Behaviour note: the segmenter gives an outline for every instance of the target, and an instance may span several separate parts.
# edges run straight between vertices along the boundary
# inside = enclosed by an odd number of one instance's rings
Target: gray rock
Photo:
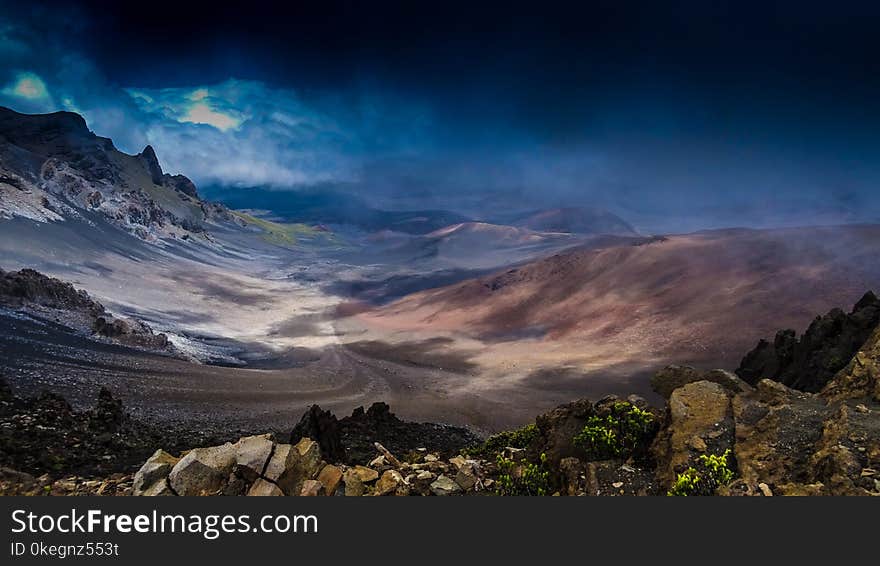
[[[246,437],[239,440],[236,444],[235,460],[237,468],[236,472],[241,477],[251,482],[255,481],[263,472],[272,451],[273,443],[271,434],[266,434],[262,435]]]
[[[137,496],[146,495],[146,492],[161,480],[162,485],[165,485],[165,480],[179,459],[159,448],[138,471],[135,475],[133,481],[133,495]]]
[[[227,443],[220,446],[194,449],[187,454],[174,466],[169,475],[169,481],[172,489],[180,496],[209,495],[217,493],[222,489],[235,464],[236,449],[234,444]]]
[[[176,495],[171,489],[166,478],[156,482],[141,494],[143,496],[174,496]]]
[[[455,482],[465,491],[469,491],[473,489],[476,484],[478,479],[474,465],[469,462],[465,462],[459,467],[458,472],[455,478]]]
[[[444,475],[440,475],[430,486],[431,492],[438,496],[443,496],[452,495],[461,492],[461,487],[456,482]]]

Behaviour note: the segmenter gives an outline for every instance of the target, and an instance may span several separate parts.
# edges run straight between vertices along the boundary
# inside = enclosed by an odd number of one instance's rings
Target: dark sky
[[[268,2],[212,3],[37,2],[8,9],[13,38],[50,45],[44,51],[9,63],[10,72],[32,71],[44,79],[53,105],[66,108],[57,92],[77,92],[64,98],[126,150],[125,132],[140,128],[167,165],[212,185],[270,184],[281,190],[330,183],[397,207],[437,204],[472,212],[484,209],[487,201],[510,208],[586,203],[609,207],[650,229],[876,220],[878,208],[873,202],[880,174],[880,33],[880,4],[836,2],[632,2],[620,1],[572,3]],[[209,88],[209,109],[232,115],[220,139],[213,113],[195,128],[182,103],[199,87]],[[211,163],[210,149],[223,147],[224,139],[247,154],[273,156],[257,166],[221,167]],[[74,53],[83,73],[63,72],[46,53]],[[93,92],[70,85],[84,74],[102,85]],[[116,133],[113,115],[141,126]]]

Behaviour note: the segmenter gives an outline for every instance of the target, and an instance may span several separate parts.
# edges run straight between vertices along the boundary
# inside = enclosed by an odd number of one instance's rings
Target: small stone
[[[387,470],[382,475],[377,482],[375,488],[375,495],[379,496],[388,495],[394,493],[400,485],[405,483],[404,479],[398,471],[394,470]]]
[[[380,455],[375,458],[369,463],[369,467],[374,468],[381,468],[386,466],[385,456]]]
[[[758,487],[762,494],[766,497],[770,497],[774,496],[769,486],[765,483],[762,482],[758,484]]]
[[[273,483],[260,478],[251,486],[251,487],[247,494],[249,496],[282,496],[284,495],[280,488]]]
[[[445,496],[454,494],[460,492],[461,488],[456,482],[444,475],[440,475],[430,486],[431,492],[438,496]]]
[[[865,413],[870,413],[870,410],[866,405],[862,404],[858,404],[854,407],[857,412],[867,414]]]
[[[349,470],[355,474],[362,483],[369,483],[374,481],[379,478],[379,474],[376,470],[360,465],[358,465],[353,468]]]
[[[320,447],[318,443],[308,438],[303,438],[295,446],[300,456],[301,460],[300,465],[305,477],[310,478],[314,478],[322,468],[324,464],[322,458]]]
[[[694,436],[689,440],[688,445],[694,450],[700,452],[706,452],[707,446],[705,442],[702,438],[698,436]]]
[[[344,492],[345,496],[354,497],[358,497],[363,495],[365,491],[365,486],[353,469],[348,469],[343,475]]]
[[[466,463],[466,459],[460,455],[449,459],[449,462],[454,465],[456,469],[460,469]]]
[[[318,479],[323,485],[327,495],[335,495],[342,479],[343,475],[341,469],[333,465],[326,465],[318,475]]]
[[[424,461],[427,462],[437,462],[439,459],[439,457],[433,454],[426,454],[424,457]]]
[[[612,485],[613,488],[617,489],[621,488],[624,484],[623,482],[613,482]]]
[[[422,481],[429,480],[433,481],[437,477],[433,473],[427,470],[421,470],[416,474],[415,478]]]
[[[465,491],[472,490],[477,483],[478,478],[473,465],[466,463],[460,467],[455,479],[456,483]]]
[[[324,488],[320,481],[316,480],[308,479],[303,482],[300,494],[302,496],[320,496],[325,494]]]

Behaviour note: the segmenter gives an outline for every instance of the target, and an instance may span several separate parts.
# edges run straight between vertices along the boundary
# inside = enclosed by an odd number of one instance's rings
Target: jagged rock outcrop
[[[762,339],[755,348],[744,357],[735,374],[754,386],[760,379],[771,379],[796,389],[814,393],[819,391],[842,369],[849,363],[853,356],[865,342],[880,322],[880,300],[869,290],[848,315],[840,309],[834,309],[827,314],[816,318],[799,340],[794,330],[782,330],[778,332],[772,344]]]
[[[356,408],[351,415],[338,420],[341,440],[346,452],[347,461],[353,463],[366,463],[376,455],[374,445],[377,441],[393,452],[405,453],[417,446],[448,456],[452,455],[463,447],[477,443],[480,439],[466,428],[434,423],[416,423],[403,421],[394,414],[386,403],[378,402],[365,409],[361,407]]]
[[[336,417],[328,411],[324,411],[317,405],[312,405],[294,428],[291,434],[291,443],[296,439],[305,437],[315,439],[319,444],[323,457],[329,461],[343,462],[347,460],[346,452],[342,442],[340,425]]]
[[[31,269],[7,272],[0,269],[0,309],[7,308],[41,319],[50,319],[79,332],[116,343],[173,354],[177,353],[164,334],[156,333],[145,323],[132,319],[117,318],[107,312],[104,306],[90,297],[85,291],[76,289],[72,284],[50,277]]]

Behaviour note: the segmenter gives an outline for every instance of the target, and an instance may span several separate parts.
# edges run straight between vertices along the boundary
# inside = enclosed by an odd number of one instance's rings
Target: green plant
[[[628,456],[638,448],[648,442],[656,430],[656,422],[653,414],[630,403],[618,402],[613,405],[608,413],[603,416],[594,415],[589,418],[585,426],[573,439],[575,444],[582,447],[586,451],[588,459],[604,459]]]
[[[727,449],[722,455],[700,455],[699,460],[700,472],[692,466],[679,474],[668,493],[669,496],[689,496],[712,495],[718,487],[731,483],[735,475],[729,464],[728,459],[731,449]]]
[[[508,496],[510,495],[541,496],[547,495],[549,491],[550,472],[547,468],[547,455],[542,452],[539,464],[526,461],[517,462],[498,454],[496,461],[499,473],[496,483],[496,494]]]
[[[520,449],[525,449],[540,435],[536,425],[533,423],[518,429],[501,432],[489,437],[484,443],[475,447],[469,448],[463,451],[466,455],[475,456],[482,456],[496,454],[509,447]]]

